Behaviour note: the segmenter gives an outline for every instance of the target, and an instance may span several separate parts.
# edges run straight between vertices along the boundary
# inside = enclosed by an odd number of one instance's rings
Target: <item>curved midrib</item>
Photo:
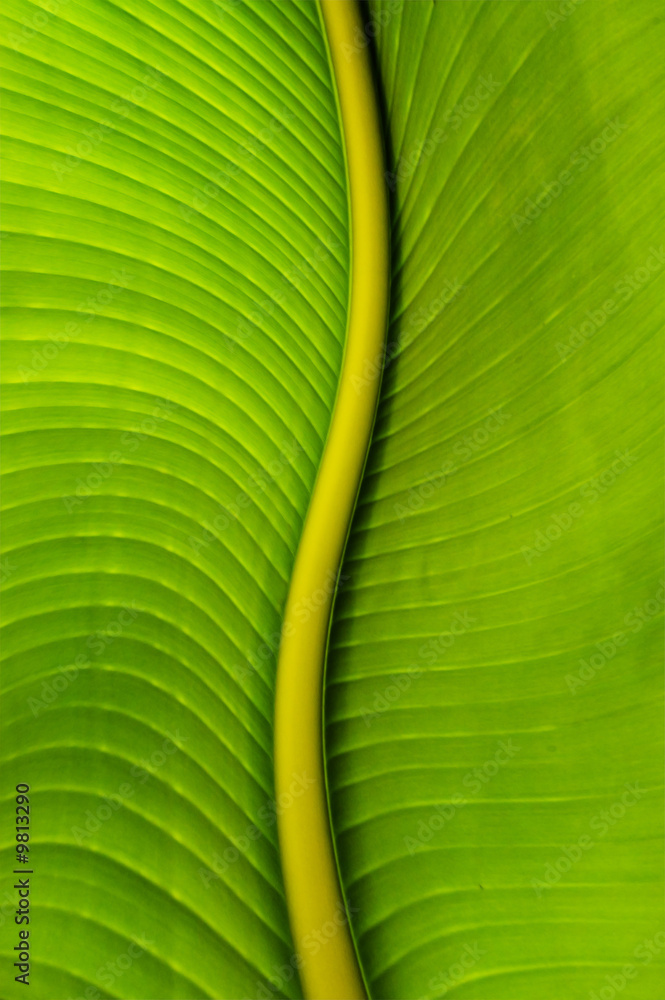
[[[364,1000],[365,995],[338,877],[327,802],[323,754],[322,699],[326,644],[335,585],[368,450],[378,397],[380,364],[385,343],[389,290],[389,230],[381,135],[367,47],[358,47],[356,39],[364,37],[356,0],[319,0],[337,90],[347,165],[351,238],[350,299],[345,353],[328,435],[295,562],[285,612],[277,673],[275,712],[275,775],[280,851],[290,923],[305,997],[315,1000]]]

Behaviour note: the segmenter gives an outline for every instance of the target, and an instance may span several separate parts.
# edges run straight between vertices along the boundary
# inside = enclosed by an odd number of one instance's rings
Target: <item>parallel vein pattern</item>
[[[13,0],[3,8],[4,130],[4,627],[3,857],[11,869],[12,790],[18,781],[29,783],[35,819],[31,843],[40,888],[32,903],[40,934],[31,987],[36,1000],[85,995],[177,998],[299,995],[298,975],[275,977],[293,958],[277,849],[272,756],[275,657],[287,587],[337,388],[346,326],[349,251],[345,165],[328,59],[316,7],[310,4],[126,0],[38,4]],[[3,934],[2,949],[8,957],[15,942]],[[127,970],[116,959],[134,956]]]
[[[346,579],[337,599],[327,672],[326,739],[331,800],[338,855],[364,972],[375,998],[490,1000],[587,998],[630,963],[639,972],[630,989],[641,1000],[662,995],[662,952],[645,947],[662,929],[662,608],[662,453],[663,203],[658,166],[664,151],[661,107],[663,23],[650,2],[581,4],[551,27],[546,3],[371,3],[393,153],[388,183],[394,188],[392,319],[379,416],[343,570]]]

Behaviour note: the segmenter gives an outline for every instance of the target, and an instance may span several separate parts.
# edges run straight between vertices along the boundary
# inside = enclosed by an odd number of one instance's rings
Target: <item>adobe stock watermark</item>
[[[206,890],[214,882],[222,878],[223,874],[248,851],[252,843],[258,840],[265,834],[255,823],[249,823],[240,836],[229,836],[233,846],[228,847],[220,854],[214,851],[209,867],[199,867],[198,874]],[[288,791],[280,793],[276,799],[268,799],[258,810],[258,818],[268,827],[272,827],[276,822],[278,817],[292,806],[295,800],[301,797],[309,787],[317,783],[304,772],[292,776]]]
[[[600,305],[593,309],[586,311],[584,320],[576,327],[570,326],[570,335],[566,343],[559,341],[555,345],[559,358],[566,359],[570,357],[586,344],[596,332],[604,326],[608,319],[621,309],[633,296],[637,292],[647,284],[654,275],[660,271],[665,263],[665,251],[663,245],[659,248],[650,247],[650,253],[643,265],[626,274],[614,285],[613,292],[620,299],[608,298]]]
[[[228,158],[224,167],[217,171],[203,184],[197,188],[192,186],[189,203],[179,203],[179,214],[184,221],[189,222],[195,217],[206,212],[211,203],[218,200],[223,192],[227,191],[231,182],[241,174],[249,163],[261,154],[286,127],[285,123],[296,117],[295,113],[283,105],[278,115],[273,115],[264,127],[249,139],[235,144],[235,156],[242,161],[242,165]]]
[[[397,159],[394,172],[384,171],[384,177],[390,190],[394,192],[399,182],[403,182],[412,176],[420,162],[430,157],[437,147],[445,141],[447,137],[444,130],[437,126],[425,139],[417,142],[413,145],[407,154],[401,155]]]
[[[620,972],[609,973],[604,976],[604,982],[602,986],[589,992],[589,1000],[612,1000],[637,978],[644,967],[648,966],[665,947],[665,932],[660,930],[651,938],[646,938],[634,949],[632,956],[639,964],[627,963],[622,967]]]
[[[79,846],[95,836],[102,826],[121,810],[136,793],[136,783],[144,785],[156,772],[166,764],[170,757],[176,753],[192,737],[182,736],[178,729],[173,735],[167,730],[167,736],[149,758],[142,759],[138,765],[133,765],[129,772],[138,782],[122,782],[116,791],[103,797],[103,803],[94,810],[88,809],[81,819],[82,826],[77,825],[71,826],[71,833]]]
[[[243,0],[210,0],[214,12],[217,18],[221,23],[225,23],[229,11],[236,9],[242,5]]]
[[[18,567],[12,562],[7,555],[0,560],[0,586],[3,586],[11,577]]]
[[[598,673],[630,640],[630,635],[622,630],[616,632],[610,637],[595,644],[595,651],[587,659],[579,658],[580,667],[575,674],[568,673],[565,677],[565,681],[571,694],[576,694],[578,690],[585,687]],[[661,581],[661,585],[653,597],[644,602],[642,606],[636,606],[624,616],[623,623],[633,634],[639,633],[645,625],[661,612],[665,603],[665,581]]]
[[[549,889],[558,884],[587,853],[625,817],[627,811],[632,808],[645,796],[646,792],[639,787],[639,781],[625,784],[623,793],[606,809],[600,811],[592,817],[588,824],[589,829],[598,836],[595,841],[590,834],[583,834],[572,844],[561,846],[561,854],[555,859],[544,866],[542,879],[535,878],[531,879],[532,887],[539,898]]]
[[[254,497],[264,494],[268,486],[278,478],[294,461],[302,451],[302,445],[294,438],[281,442],[279,454],[263,467],[248,475],[244,482],[244,489],[239,490],[233,501],[227,504],[219,504],[219,511],[212,520],[206,519],[201,521],[202,531],[196,535],[190,535],[187,540],[193,551],[198,552],[203,548],[208,548],[231,523],[240,520],[242,510],[249,508],[255,501]]]
[[[121,97],[112,101],[111,108],[115,121],[103,119],[84,131],[85,138],[79,141],[75,147],[68,147],[66,156],[51,162],[51,168],[59,179],[73,172],[90,153],[105,142],[108,136],[116,131],[117,119],[127,118],[133,108],[141,106],[150,92],[158,85],[163,74],[154,68],[146,67],[148,71],[135,86]]]
[[[461,285],[457,279],[451,280],[447,278],[438,294],[426,306],[422,306],[409,315],[409,321],[404,327],[396,343],[399,348],[409,347],[417,335],[424,331],[459,295],[465,286]]]
[[[576,176],[586,171],[591,163],[595,162],[618,137],[629,127],[616,118],[606,120],[605,128],[587,145],[578,148],[571,154],[568,167],[561,171],[555,180],[542,183],[542,190],[532,198],[526,198],[520,213],[512,213],[511,222],[518,233],[532,225],[543,213],[573,182]]]
[[[428,983],[429,994],[434,993],[437,999],[446,995],[450,989],[462,983],[468,973],[480,960],[486,954],[477,941],[472,944],[465,944],[460,953],[457,961],[453,963],[444,971],[431,978]],[[419,1000],[429,1000],[428,996],[424,996]]]
[[[273,965],[271,972],[262,983],[258,980],[255,984],[257,991],[251,1000],[272,1000],[275,995],[284,996],[286,986],[292,979],[303,964],[301,953],[307,953],[315,957],[338,933],[340,929],[346,926],[349,920],[349,916],[359,912],[358,908],[354,907],[347,901],[348,912],[342,903],[338,902],[332,917],[321,926],[304,935],[300,942],[300,951],[292,953],[289,963],[281,966]]]
[[[510,418],[510,414],[504,413],[503,407],[491,409],[486,418],[473,431],[458,438],[450,450],[459,461],[445,460],[442,465],[427,477],[425,482],[411,488],[404,503],[394,503],[393,508],[401,523],[414,512],[424,507],[425,503],[447,482],[449,478],[477,453],[485,448],[489,441],[504,425]]]
[[[74,661],[60,669],[51,680],[44,680],[39,697],[27,697],[27,704],[34,717],[52,706],[79,676],[80,670],[90,668],[92,658],[86,653],[80,653],[75,657]],[[139,616],[136,604],[125,605],[119,613],[103,628],[89,635],[86,640],[86,648],[90,650],[95,657],[99,657],[111,645],[132,625]]]
[[[71,0],[45,0],[42,6],[29,17],[22,16],[20,28],[8,33],[7,40],[10,46],[17,51],[34,39],[36,34],[42,33],[53,16],[57,16],[65,6],[69,4]]]
[[[361,707],[361,716],[366,727],[368,728],[402,697],[403,693],[408,690],[411,686],[423,673],[423,666],[413,665],[405,671],[395,675],[393,681],[384,688],[381,692],[376,689],[373,693],[373,699],[370,708]]]
[[[493,76],[490,72],[489,77],[481,76],[472,94],[467,94],[463,100],[444,114],[444,123],[451,127],[453,131],[458,131],[464,121],[471,117],[492,94],[503,85],[498,81],[494,80]]]
[[[425,306],[420,307],[416,312],[410,315],[408,323],[401,329],[397,338],[388,342],[373,359],[365,359],[361,375],[352,375],[351,382],[357,394],[378,379],[397,355],[414,341],[415,337],[425,329],[459,294],[464,287],[456,280],[447,279],[439,293]]]
[[[310,594],[297,602],[292,611],[292,618],[283,622],[281,628],[269,634],[255,651],[249,654],[244,664],[235,664],[234,671],[239,680],[260,671],[267,663],[272,661],[278,650],[282,638],[295,634],[298,624],[304,624],[310,620],[311,616],[320,612],[322,608],[326,607],[332,595],[346,584],[351,577],[342,573],[336,574],[329,570],[321,587],[317,588]],[[297,619],[295,624],[293,618]]]
[[[555,7],[548,8],[544,13],[551,31],[554,30],[571,16],[585,0],[563,0]]]
[[[79,476],[76,480],[76,488],[73,494],[65,494],[60,497],[67,511],[70,515],[82,506],[88,498],[98,493],[104,484],[113,474],[118,466],[124,463],[127,455],[136,452],[143,442],[153,435],[159,425],[169,419],[172,412],[178,408],[178,404],[165,400],[154,400],[158,404],[152,410],[150,415],[145,417],[140,424],[120,436],[118,449],[114,449],[103,461],[91,463],[91,472],[84,477]]]
[[[361,713],[365,726],[368,728],[390,708],[398,702],[403,695],[422,674],[425,669],[419,663],[424,662],[431,666],[437,663],[450,649],[459,637],[472,629],[477,620],[467,612],[455,612],[451,620],[449,629],[442,632],[426,641],[419,649],[418,654],[419,662],[410,664],[405,671],[394,675],[393,680],[381,691],[374,690],[371,708],[361,708]]]
[[[579,489],[579,494],[587,502],[574,501],[567,505],[565,510],[551,516],[547,525],[535,532],[531,544],[521,548],[521,552],[528,566],[551,549],[552,545],[557,541],[581,519],[589,508],[597,502],[614,484],[619,477],[635,464],[638,458],[627,451],[621,452],[617,450],[615,454],[616,458],[603,472],[589,480]]]
[[[469,803],[469,797],[462,792],[456,792],[446,803],[435,806],[435,811],[427,821],[420,820],[414,836],[406,836],[402,839],[411,857],[415,854],[449,823],[455,816],[459,810]],[[479,766],[469,771],[462,780],[462,785],[469,790],[472,796],[476,795],[516,756],[520,749],[509,738],[508,742],[498,741],[498,748],[492,757]]]
[[[371,12],[369,18],[362,28],[358,27],[354,30],[353,41],[349,43],[342,43],[342,51],[347,62],[355,55],[365,49],[374,39],[378,38],[382,30],[391,20],[395,13],[400,12],[402,5],[402,0],[390,0],[390,2],[383,4],[380,9]]]
[[[18,371],[24,384],[37,378],[68,346],[74,340],[84,331],[82,323],[89,324],[119,295],[126,290],[136,276],[128,272],[124,267],[121,271],[113,270],[110,281],[98,288],[96,292],[78,305],[75,311],[86,318],[80,322],[70,321],[64,324],[62,330],[49,336],[50,343],[41,349],[33,348],[32,353],[32,364],[28,367],[24,365],[18,366]]]
[[[400,155],[396,163],[394,172],[386,171],[384,176],[391,191],[395,191],[399,182],[403,182],[412,176],[420,162],[430,157],[439,145],[446,141],[447,135],[445,128],[435,127],[425,139],[415,143],[406,155]],[[444,125],[457,132],[465,121],[476,113],[480,107],[502,85],[490,75],[480,77],[472,93],[467,94],[459,103],[444,113],[443,118]]]
[[[256,303],[256,308],[251,311],[237,323],[235,337],[223,334],[225,345],[232,354],[239,345],[247,341],[260,326],[264,319],[272,317],[276,308],[284,302],[286,294],[291,288],[299,289],[304,279],[319,268],[320,264],[332,256],[334,250],[342,245],[332,237],[326,242],[320,240],[314,252],[307,257],[301,257],[299,263],[291,265],[281,275],[279,285],[268,292],[266,297]]]
[[[114,985],[132,966],[135,962],[144,955],[155,942],[147,937],[144,931],[139,937],[132,937],[131,942],[127,948],[112,960],[106,962],[96,970],[94,978],[106,991],[110,990]],[[86,988],[81,996],[68,1000],[102,1000],[103,995],[97,987],[91,985]]]

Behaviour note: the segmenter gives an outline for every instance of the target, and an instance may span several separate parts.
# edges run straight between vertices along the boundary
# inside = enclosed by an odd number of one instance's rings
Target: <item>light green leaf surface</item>
[[[347,195],[338,115],[317,4],[307,2],[7,0],[2,15],[4,94],[3,736],[0,847],[5,872],[14,866],[14,786],[30,783],[34,999],[298,996],[271,800],[275,652],[294,558],[334,403],[345,335],[349,274]],[[627,964],[632,1000],[661,1000],[664,950],[649,951],[662,926],[662,771],[662,438],[663,218],[663,12],[650,0],[560,3],[371,0],[394,200],[392,316],[380,411],[337,599],[327,670],[326,747],[334,835],[353,931],[371,997],[465,1000],[585,1000],[617,986]],[[10,961],[13,912],[3,897],[1,953]]]
[[[345,332],[348,289],[347,192],[338,116],[318,9],[316,4],[62,0],[43,5],[11,0],[3,6],[4,110],[4,665],[2,800],[3,871],[12,870],[14,785],[31,784],[34,954],[31,990],[35,1000],[80,996],[177,998],[256,996],[280,965],[291,969],[290,979],[275,995],[299,996],[282,887],[273,808],[272,726],[275,655],[291,568],[334,402]],[[9,983],[5,996],[22,995],[23,984]],[[17,941],[3,932],[5,956]]]
[[[396,175],[392,324],[379,413],[363,489],[350,537],[331,638],[326,703],[328,775],[338,854],[361,960],[372,997],[480,1000],[581,1000],[619,983],[623,966],[631,964],[630,997],[657,1000],[662,996],[662,947],[650,953],[647,945],[662,928],[662,613],[662,441],[663,215],[663,11],[649,1],[568,4],[563,18],[556,3],[371,3]]]

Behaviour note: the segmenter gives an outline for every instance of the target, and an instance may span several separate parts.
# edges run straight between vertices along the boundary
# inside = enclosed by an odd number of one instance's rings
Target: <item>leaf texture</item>
[[[371,35],[375,37],[393,160],[387,181],[394,189],[392,311],[379,415],[343,569],[347,581],[337,597],[327,670],[326,743],[329,790],[338,857],[364,973],[373,997],[484,1000],[588,998],[632,964],[634,996],[656,1000],[662,993],[662,954],[644,948],[662,928],[662,607],[662,455],[663,197],[658,165],[662,157],[663,20],[650,2],[631,3],[556,5],[525,3],[370,3]]]
[[[275,659],[287,587],[337,388],[347,320],[349,238],[345,167],[336,102],[318,8],[309,4],[57,0],[44,5],[12,0],[2,10],[5,71],[4,156],[4,669],[3,856],[11,865],[14,784],[30,783],[33,815],[32,854],[39,887],[32,899],[40,946],[33,962],[33,996],[47,1000],[98,990],[97,997],[255,997],[284,966],[292,971],[274,995],[299,996],[280,870],[273,799],[272,729]],[[12,983],[5,995],[18,996],[23,984]]]

